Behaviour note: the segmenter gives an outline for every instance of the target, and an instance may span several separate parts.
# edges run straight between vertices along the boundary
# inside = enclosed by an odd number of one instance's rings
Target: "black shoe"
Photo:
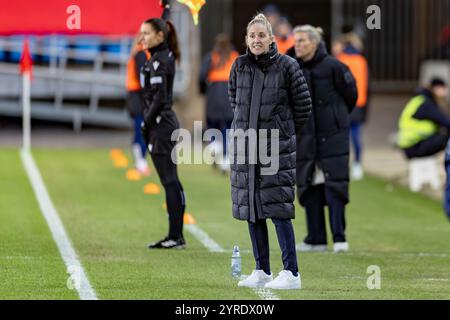
[[[185,248],[186,244],[185,240],[181,237],[177,239],[171,239],[167,237],[158,242],[150,244],[148,247],[150,249],[173,249],[171,248],[181,249]]]

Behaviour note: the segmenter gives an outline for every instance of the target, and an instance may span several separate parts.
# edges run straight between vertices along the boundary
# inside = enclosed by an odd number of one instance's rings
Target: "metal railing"
[[[63,46],[59,45],[58,40],[60,36],[46,37],[48,46],[31,46],[31,53],[36,56],[45,57],[46,63],[34,65],[31,93],[32,101],[31,115],[33,118],[67,122],[72,122],[75,130],[81,130],[82,123],[118,127],[129,127],[130,123],[125,107],[126,90],[125,86],[126,70],[132,38],[128,37],[120,38],[120,52],[93,51],[70,48],[73,43],[90,38],[85,36],[63,38],[69,42]],[[20,99],[22,91],[18,63],[4,62],[0,64],[0,115],[20,116],[22,112]],[[181,49],[183,53],[181,62],[177,67],[177,73],[175,78],[174,93],[175,98],[181,97],[185,92],[190,80],[190,50],[188,24],[191,18],[188,11],[179,6],[175,5],[172,14],[172,21],[177,29]],[[10,37],[1,37],[0,42],[0,51],[9,55],[22,51],[22,43]],[[96,37],[103,46],[112,40]],[[40,43],[44,43],[44,38],[35,38]],[[107,100],[116,102],[108,105]]]

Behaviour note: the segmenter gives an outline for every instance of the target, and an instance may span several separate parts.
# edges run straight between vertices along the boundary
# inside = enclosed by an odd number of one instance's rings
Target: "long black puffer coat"
[[[233,130],[241,129],[245,132],[249,129],[268,129],[270,137],[271,129],[279,129],[279,170],[274,174],[262,174],[262,170],[270,165],[262,165],[259,157],[255,164],[250,161],[249,152],[258,150],[257,143],[249,144],[247,140],[245,150],[238,150],[236,141],[230,148],[231,160],[231,185],[233,217],[240,220],[247,220],[254,222],[258,219],[274,218],[289,219],[294,218],[295,181],[296,135],[307,121],[311,111],[311,101],[306,82],[299,66],[295,60],[287,56],[279,54],[274,43],[268,53],[256,57],[248,50],[246,55],[241,56],[235,61],[230,75],[229,90],[229,96],[234,115],[232,126]],[[245,159],[244,164],[238,163],[238,159]],[[270,151],[270,138],[266,142]]]
[[[323,172],[325,177],[325,186],[346,204],[349,200],[348,190],[349,176],[349,115],[355,105],[357,98],[356,83],[348,67],[327,53],[323,41],[319,46],[313,58],[307,62],[297,59],[304,73],[311,94],[313,107],[312,116],[298,136],[297,141],[297,176],[298,196],[301,204],[304,204],[304,194],[311,185],[316,163]],[[294,50],[289,50],[287,54],[294,54]]]

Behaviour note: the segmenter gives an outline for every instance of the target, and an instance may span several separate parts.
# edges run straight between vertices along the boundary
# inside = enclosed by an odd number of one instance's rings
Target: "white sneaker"
[[[212,142],[211,147],[212,151],[212,155],[216,161],[217,164],[221,159],[221,156],[223,152],[223,143],[216,140]]]
[[[238,282],[238,286],[241,287],[260,288],[264,288],[265,284],[273,280],[273,277],[272,272],[269,276],[262,270],[254,270],[251,275],[244,279]]]
[[[301,279],[300,274],[299,272],[297,276],[294,276],[292,272],[287,270],[282,270],[276,278],[265,285],[266,290],[267,289],[283,289],[287,290],[292,289],[301,289]]]
[[[228,157],[225,157],[219,164],[220,170],[225,173],[230,172],[230,166],[229,162]]]
[[[302,243],[296,246],[297,251],[304,252],[325,252],[328,250],[327,245],[318,245],[308,244],[304,242],[302,242]]]
[[[141,159],[136,162],[136,169],[142,174],[146,176],[147,176],[151,173],[150,172],[147,161],[145,159]]]
[[[361,164],[356,162],[355,162],[352,164],[351,175],[352,180],[358,181],[363,179],[364,177],[364,172]]]
[[[349,248],[348,242],[337,242],[335,243],[334,244],[334,251],[335,253],[342,252],[346,252],[350,249]]]

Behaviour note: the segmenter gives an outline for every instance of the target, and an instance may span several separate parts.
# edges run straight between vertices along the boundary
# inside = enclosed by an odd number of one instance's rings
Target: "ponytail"
[[[177,34],[175,29],[172,23],[168,21],[167,20],[168,33],[167,38],[167,42],[170,49],[173,53],[175,57],[175,59],[179,62],[181,58],[181,55],[178,42]]]
[[[172,23],[159,18],[153,18],[145,21],[144,23],[151,25],[156,32],[163,32],[164,36],[164,41],[166,41],[170,49],[173,53],[175,58],[179,63],[181,56],[176,31]]]

